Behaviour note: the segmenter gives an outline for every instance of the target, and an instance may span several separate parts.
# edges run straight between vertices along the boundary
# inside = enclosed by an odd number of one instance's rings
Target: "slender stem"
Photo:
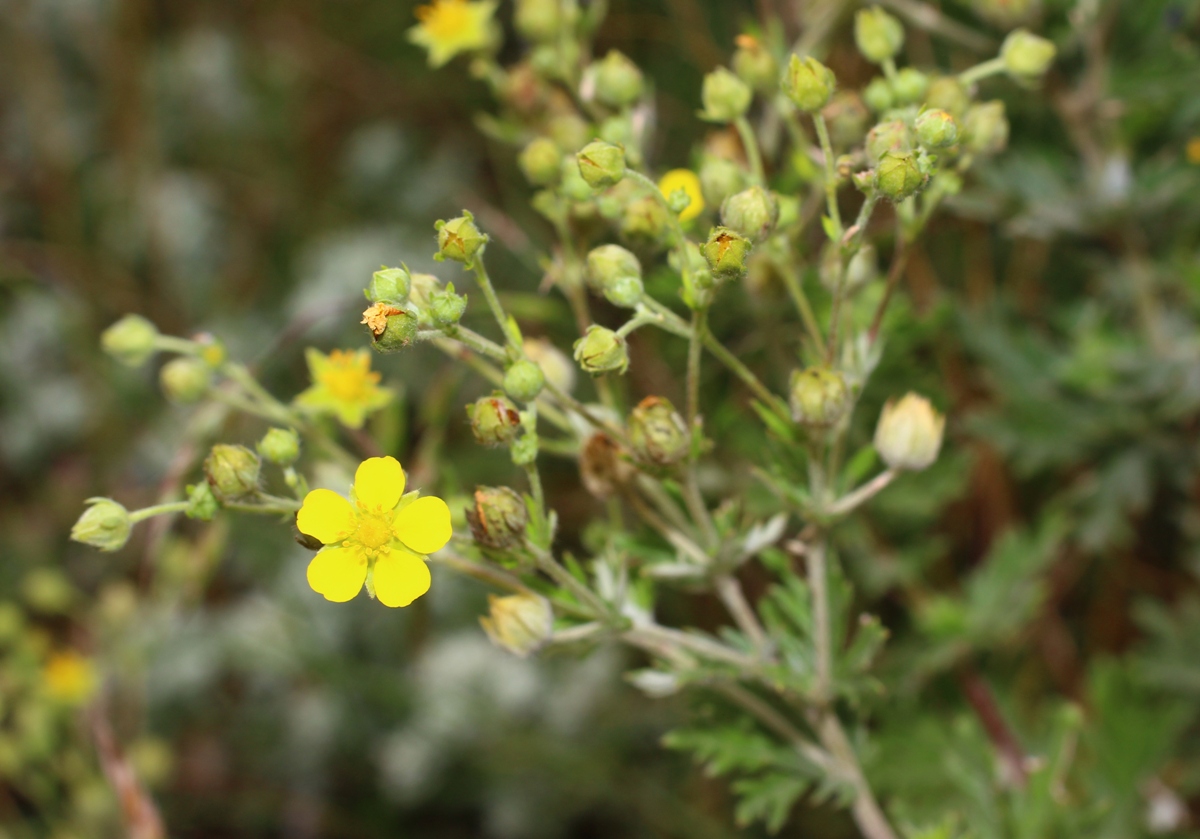
[[[958,79],[963,86],[967,87],[987,77],[1001,73],[1005,71],[1005,60],[998,56],[992,59],[982,62],[960,73]]]
[[[747,160],[750,166],[752,178],[755,184],[761,186],[765,184],[765,175],[762,158],[755,132],[747,119],[742,115],[736,119],[734,123],[747,156]]]
[[[544,522],[546,515],[546,511],[544,491],[539,471],[535,463],[524,464],[524,468],[530,485],[531,494]]]
[[[881,4],[891,8],[908,18],[915,26],[959,42],[964,47],[981,52],[989,51],[995,48],[994,40],[948,17],[933,5],[915,0],[880,0]]]
[[[843,766],[855,791],[855,798],[851,810],[856,823],[866,839],[896,839],[896,835],[875,799],[872,791],[863,774],[856,755],[835,712],[831,708],[819,713],[816,726],[821,742]]]
[[[731,664],[747,673],[757,669],[757,662],[740,652],[707,636],[677,630],[653,624],[639,625],[626,631],[623,635],[627,640],[645,639],[649,641],[668,644],[686,649],[713,660]]]
[[[746,598],[740,582],[731,575],[721,575],[715,579],[715,589],[741,631],[748,637],[763,657],[769,657],[772,645],[767,634]]]
[[[824,165],[825,175],[824,184],[828,214],[833,223],[835,232],[834,240],[840,242],[843,230],[837,196],[837,184],[836,163],[826,121],[820,113],[814,113],[813,117],[824,159]]]
[[[800,315],[809,337],[815,347],[819,349],[825,343],[814,312],[808,299],[803,290],[800,279],[795,271],[785,269],[782,273],[787,290],[793,301]]]
[[[489,276],[483,259],[486,246],[476,254],[471,263],[478,283],[497,323],[508,344],[521,355],[523,355],[523,349],[510,330],[508,320],[502,307]]]
[[[140,509],[129,513],[129,518],[131,522],[135,523],[160,515],[183,512],[189,507],[189,501],[179,501],[177,502],[168,502]]]
[[[908,245],[906,237],[902,234],[897,237],[896,246],[889,269],[884,293],[878,305],[868,332],[868,343],[873,344],[877,338],[881,327],[883,318],[891,298],[903,272],[908,258]]]
[[[687,425],[690,433],[694,433],[699,414],[700,369],[702,355],[703,337],[705,333],[706,308],[700,308],[693,311],[689,340],[686,381],[686,399]],[[692,459],[695,459],[696,450],[692,446]]]
[[[545,384],[546,391],[566,408],[581,416],[594,427],[605,432],[616,440],[627,443],[626,435],[622,430],[607,420],[598,416],[585,405],[550,381],[548,379]]]
[[[891,483],[898,474],[894,470],[888,469],[877,476],[869,482],[843,497],[826,508],[825,513],[832,516],[841,516],[853,510],[874,496]]]
[[[154,340],[154,346],[161,351],[173,352],[185,355],[194,355],[198,354],[200,350],[200,346],[197,342],[168,335],[158,334]]]
[[[547,551],[537,546],[530,546],[530,550],[540,568],[558,584],[572,593],[583,604],[593,612],[595,616],[605,617],[611,614],[610,608],[589,588],[575,577],[565,568]]]
[[[461,343],[474,351],[498,361],[508,362],[508,354],[502,346],[471,330],[460,325],[447,328],[446,332],[447,336]]]
[[[831,756],[814,743],[780,712],[758,696],[740,685],[726,682],[711,683],[712,689],[739,705],[796,749],[799,754],[818,767],[831,774],[840,774],[840,768]]]
[[[883,70],[886,77],[889,82],[894,82],[897,75],[897,70],[894,59],[892,57],[888,57],[883,60],[882,65]]]
[[[808,570],[808,579],[813,601],[814,643],[816,650],[816,682],[814,693],[818,703],[824,705],[830,702],[832,685],[832,659],[826,555],[826,542],[823,538],[814,541],[805,553]]]
[[[705,346],[727,367],[745,383],[763,403],[788,422],[791,421],[789,411],[781,399],[769,391],[753,373],[709,332],[705,333],[704,340]]]

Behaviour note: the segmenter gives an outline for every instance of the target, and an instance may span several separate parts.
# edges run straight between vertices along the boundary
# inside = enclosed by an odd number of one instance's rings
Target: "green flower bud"
[[[972,9],[983,18],[1001,29],[1010,30],[1017,24],[1029,20],[1040,8],[1041,4],[1040,0],[972,0],[971,5]]]
[[[420,273],[412,273],[411,278],[411,284],[409,296],[409,301],[420,309],[425,310],[429,308],[432,295],[441,289],[440,280],[432,274]]]
[[[1043,76],[1055,58],[1056,48],[1052,42],[1023,29],[1016,29],[1009,34],[1002,45],[1000,54],[1008,74],[1018,81],[1027,84],[1034,84]]]
[[[882,411],[874,438],[875,448],[889,468],[918,471],[926,468],[936,460],[943,438],[945,417],[937,413],[928,400],[910,392],[897,402],[889,401]]]
[[[516,406],[507,398],[498,394],[481,398],[466,408],[472,431],[477,441],[483,445],[492,446],[510,444],[517,436],[521,427],[521,418]]]
[[[598,138],[606,142],[621,147],[625,152],[627,158],[633,159],[636,154],[636,138],[633,120],[628,112],[623,112],[606,118],[600,125],[598,131]]]
[[[208,364],[197,358],[184,356],[173,359],[165,364],[160,371],[160,384],[168,399],[178,404],[191,404],[201,399],[207,392],[211,384],[212,371]]]
[[[753,96],[751,88],[736,75],[725,67],[719,67],[705,76],[702,88],[702,98],[703,110],[700,114],[701,118],[713,122],[724,123],[731,122],[744,114],[749,107]]]
[[[595,196],[595,189],[584,179],[576,156],[564,156],[563,161],[559,186],[559,191],[564,197],[573,202],[586,202]]]
[[[572,112],[558,114],[551,118],[546,125],[546,129],[551,140],[561,149],[579,149],[588,141],[591,129],[589,123],[576,113]]]
[[[372,347],[377,351],[385,354],[399,351],[407,347],[415,340],[420,322],[416,310],[406,310],[378,302],[364,313],[362,322],[368,325],[372,336]]]
[[[773,93],[779,87],[779,66],[773,54],[757,39],[752,36],[744,34],[736,38],[737,49],[734,54],[732,64],[735,73],[753,90],[764,95]]]
[[[546,137],[538,137],[532,141],[523,149],[518,158],[518,163],[526,177],[532,184],[539,186],[551,185],[557,182],[561,175],[561,166],[563,155],[554,141]]]
[[[530,40],[542,42],[554,40],[562,29],[564,20],[559,0],[517,0],[514,13],[514,24],[517,31],[521,36]]]
[[[442,328],[457,324],[464,314],[467,303],[467,296],[456,294],[453,283],[448,283],[444,289],[439,289],[431,293],[428,306],[431,321],[435,326]]]
[[[299,455],[300,440],[294,429],[270,428],[256,446],[258,453],[268,461],[279,466],[287,467],[296,461]]]
[[[905,36],[904,29],[900,22],[877,5],[869,8],[858,11],[855,18],[855,40],[860,53],[869,61],[878,64],[895,57],[903,45]]]
[[[848,148],[856,145],[862,140],[866,131],[870,114],[857,93],[853,91],[840,91],[834,95],[821,114],[828,121],[832,144],[836,148]]]
[[[975,104],[968,108],[963,121],[963,129],[964,141],[969,150],[977,154],[986,155],[996,154],[1006,147],[1009,134],[1009,124],[1006,116],[1004,102],[997,100]]]
[[[95,497],[87,499],[88,507],[72,528],[70,538],[75,541],[90,545],[104,552],[117,551],[127,543],[133,524],[130,514],[122,505],[108,498]]]
[[[802,371],[793,371],[790,384],[789,403],[794,421],[809,428],[827,428],[838,422],[846,413],[850,404],[850,394],[844,378],[840,373],[824,367],[810,367]]]
[[[593,324],[587,328],[585,335],[574,343],[574,357],[584,371],[594,376],[612,372],[623,374],[629,366],[629,358],[625,339],[612,330]]]
[[[889,151],[884,154],[877,167],[877,186],[882,194],[894,202],[899,202],[911,196],[924,186],[927,176],[922,172],[915,155],[910,152],[895,152]]]
[[[913,146],[912,133],[906,123],[900,120],[894,120],[886,122],[879,123],[868,132],[865,146],[869,159],[875,161],[880,160],[887,152],[907,152],[912,150]]]
[[[596,140],[587,144],[576,155],[580,175],[587,184],[595,189],[603,189],[619,183],[624,177],[626,166],[624,150],[620,147],[600,140]]]
[[[643,295],[642,272],[640,262],[634,254],[619,245],[607,244],[593,249],[587,256],[588,277],[593,287],[600,292],[615,305],[627,308],[633,308]]]
[[[818,111],[828,103],[836,87],[836,78],[831,70],[811,56],[802,59],[794,53],[790,59],[782,80],[783,91],[800,110],[808,112]]]
[[[542,596],[530,592],[501,597],[489,595],[489,616],[480,618],[480,623],[490,640],[498,647],[523,658],[540,649],[551,637],[553,626],[553,613],[549,602]]]
[[[188,506],[184,512],[188,518],[203,521],[209,521],[213,519],[219,510],[219,503],[207,481],[203,481],[197,484],[186,486]]]
[[[488,241],[488,237],[480,232],[475,224],[473,215],[464,209],[464,214],[449,221],[439,220],[435,225],[438,235],[439,252],[433,258],[439,261],[450,259],[470,266],[475,255]]]
[[[535,400],[545,386],[546,378],[540,366],[530,360],[520,360],[511,364],[505,373],[503,381],[503,387],[508,396],[515,400],[522,402],[529,402]]]
[[[904,68],[899,70],[891,81],[892,89],[897,105],[912,104],[922,101],[929,87],[929,79],[927,75],[914,68]]]
[[[659,200],[652,196],[644,196],[627,204],[620,218],[620,234],[628,242],[652,247],[660,245],[667,234],[669,221],[667,211]]]
[[[475,541],[483,548],[505,551],[522,545],[525,541],[528,522],[528,511],[524,502],[519,494],[507,487],[477,487],[474,493],[474,504],[465,511]]]
[[[876,77],[869,82],[863,92],[863,98],[869,108],[878,115],[894,108],[895,100],[891,85],[885,77]]]
[[[701,192],[706,203],[718,207],[726,198],[742,189],[746,182],[746,174],[743,168],[733,160],[708,154],[701,163],[698,174],[701,182]]]
[[[964,115],[971,101],[969,93],[955,76],[942,76],[933,78],[925,95],[925,105],[932,109],[942,109],[958,119]]]
[[[218,444],[213,446],[204,463],[204,471],[208,482],[217,498],[223,501],[240,499],[258,492],[261,466],[261,462],[256,454],[244,446],[225,444]]]
[[[539,366],[543,372],[547,381],[565,393],[569,393],[573,390],[576,379],[576,369],[571,359],[564,353],[547,340],[542,338],[525,338],[524,343],[524,351],[527,358]]]
[[[615,108],[623,108],[636,102],[642,94],[644,87],[643,73],[632,60],[617,50],[610,50],[604,59],[595,63],[588,69],[595,86],[595,98],[602,103]]]
[[[711,230],[708,241],[700,248],[715,279],[722,280],[737,279],[744,275],[746,268],[746,261],[752,246],[750,240],[736,232],[725,227],[718,227]]]
[[[156,342],[159,332],[150,321],[138,315],[125,316],[107,328],[101,335],[101,345],[104,351],[122,363],[131,367],[139,367],[156,352]]]
[[[406,301],[409,295],[411,287],[411,276],[406,267],[402,266],[397,268],[384,267],[373,273],[366,295],[369,302],[376,303],[402,303]]]
[[[721,207],[721,219],[724,226],[756,243],[765,240],[778,220],[779,212],[779,205],[772,193],[760,186],[755,185],[726,199]]]
[[[958,126],[954,119],[948,112],[938,109],[924,111],[918,116],[915,123],[916,132],[918,140],[925,148],[934,149],[944,148],[954,145],[958,139]]]
[[[638,458],[647,463],[665,467],[679,462],[687,457],[690,449],[690,440],[686,424],[670,402],[663,397],[649,396],[642,400],[631,413],[629,420],[629,438],[631,447]]]

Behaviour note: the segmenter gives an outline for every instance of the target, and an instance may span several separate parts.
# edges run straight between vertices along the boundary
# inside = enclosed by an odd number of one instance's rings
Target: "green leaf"
[[[763,821],[770,833],[775,834],[783,827],[794,804],[812,785],[811,779],[780,773],[770,773],[760,777],[741,779],[731,786],[740,799],[734,812],[738,825],[745,827],[757,820]]]

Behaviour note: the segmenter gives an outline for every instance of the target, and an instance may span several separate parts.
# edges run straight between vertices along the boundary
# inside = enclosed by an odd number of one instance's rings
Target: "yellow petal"
[[[353,531],[355,524],[355,514],[352,506],[345,498],[328,489],[316,489],[308,493],[297,516],[297,527],[303,533],[319,540],[324,544],[333,544],[339,542]]]
[[[363,461],[356,471],[354,486],[356,497],[360,505],[369,510],[384,511],[394,508],[403,494],[405,485],[405,477],[400,464],[394,457],[370,458]]]
[[[394,522],[394,530],[396,537],[412,550],[420,554],[430,554],[442,548],[449,540],[452,533],[450,512],[445,502],[437,496],[422,497],[402,508],[396,515]]]
[[[356,549],[341,547],[333,547],[321,550],[310,563],[307,570],[307,579],[312,589],[334,603],[350,601],[362,588],[366,579],[367,565],[366,555]]]
[[[387,553],[382,555],[375,563],[373,581],[376,596],[380,602],[389,607],[405,607],[430,589],[431,577],[427,564],[420,556],[402,548],[393,548]]]

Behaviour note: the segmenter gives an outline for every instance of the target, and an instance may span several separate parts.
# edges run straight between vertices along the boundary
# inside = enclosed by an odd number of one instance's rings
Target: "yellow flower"
[[[51,655],[42,670],[42,680],[47,694],[53,699],[66,704],[80,704],[89,698],[96,688],[96,678],[93,666],[87,658],[72,650],[65,650]]]
[[[432,4],[418,7],[415,13],[420,23],[410,29],[408,35],[410,41],[428,50],[430,66],[437,67],[443,65],[457,54],[486,47],[492,39],[492,20],[497,4],[494,0],[483,2],[468,2],[464,0],[433,0]]]
[[[414,498],[404,497],[405,475],[398,460],[389,456],[366,459],[357,469],[352,492],[353,503],[326,488],[309,491],[297,516],[298,530],[319,540],[325,547],[312,559],[306,575],[312,589],[334,603],[352,600],[370,576],[373,593],[386,607],[407,606],[430,589],[431,578],[424,556],[443,548],[452,534],[449,508],[442,499],[432,496]]]
[[[699,177],[689,169],[673,169],[663,175],[659,182],[659,188],[663,195],[669,198],[673,192],[682,189],[692,201],[687,206],[679,215],[680,221],[685,222],[697,217],[705,207]]]
[[[333,413],[345,425],[351,428],[361,428],[367,414],[383,407],[391,401],[393,394],[389,390],[379,387],[380,374],[370,370],[370,355],[367,350],[351,351],[334,350],[327,356],[310,347],[305,353],[313,385],[296,397],[296,405],[320,413]]]
[[[1186,145],[1186,157],[1189,163],[1196,165],[1200,165],[1200,135],[1189,139]]]

